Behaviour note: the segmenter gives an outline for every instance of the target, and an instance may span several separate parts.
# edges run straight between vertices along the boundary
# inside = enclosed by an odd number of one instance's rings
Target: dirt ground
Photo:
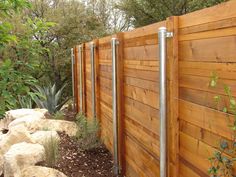
[[[79,146],[76,140],[72,138],[71,138],[63,133],[59,133],[60,137],[59,154],[59,158],[55,168],[67,175],[69,177],[114,177],[113,172],[113,164],[112,157],[109,151],[102,145],[99,147],[88,151],[84,151],[80,150]]]

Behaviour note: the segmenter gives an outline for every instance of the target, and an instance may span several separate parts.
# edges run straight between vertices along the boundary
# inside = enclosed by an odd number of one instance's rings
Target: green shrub
[[[55,166],[56,163],[59,156],[59,141],[58,139],[51,136],[50,138],[45,141],[43,145],[45,149],[45,162],[48,167],[52,167]]]
[[[78,128],[77,134],[76,137],[79,142],[81,150],[89,150],[97,147],[101,145],[98,134],[100,128],[99,125],[98,121],[96,119],[89,121],[88,120],[85,116],[84,114],[80,113],[76,116],[76,121]]]
[[[4,113],[9,110],[11,109],[15,109],[21,107],[21,104],[23,104],[22,100],[18,98],[21,98],[25,97],[29,98],[31,93],[31,87],[37,83],[37,80],[28,73],[32,68],[26,64],[25,64],[21,62],[14,62],[14,63],[10,60],[4,60],[4,61],[0,63],[0,114],[0,118],[3,117]]]
[[[233,167],[235,163],[236,159],[236,141],[235,143],[236,137],[236,101],[232,94],[231,88],[223,83],[225,96],[227,97],[222,97],[221,95],[217,95],[213,97],[214,100],[216,104],[216,109],[225,113],[232,114],[234,118],[232,122],[228,117],[225,121],[227,121],[229,130],[232,132],[232,139],[230,140],[221,139],[219,143],[219,147],[209,159],[211,165],[208,171],[211,177],[218,177],[222,176],[227,177],[234,177],[233,172]],[[215,72],[213,72],[211,78],[209,85],[212,89],[216,88],[217,87],[219,78]]]
[[[61,96],[63,91],[66,86],[66,84],[62,86],[59,90],[56,89],[56,85],[55,84],[53,85],[50,84],[49,86],[45,87],[35,86],[35,90],[34,88],[35,93],[37,93],[37,97],[36,95],[33,96],[33,100],[34,100],[38,107],[47,109],[49,112],[49,113],[53,114],[60,110],[63,105],[69,100],[67,99],[61,102]]]
[[[54,119],[59,120],[63,120],[65,117],[64,113],[61,111],[59,111],[55,113],[52,117]]]

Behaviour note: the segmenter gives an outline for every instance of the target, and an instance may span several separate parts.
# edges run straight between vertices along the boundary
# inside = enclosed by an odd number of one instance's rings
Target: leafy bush
[[[31,67],[20,62],[16,62],[14,63],[10,60],[4,60],[0,65],[0,117],[1,118],[7,110],[14,109],[21,107],[21,103],[24,102],[20,99],[23,97],[29,97],[30,94],[32,94],[30,88],[37,83],[37,80],[26,72],[32,69]],[[25,68],[23,72],[23,69],[20,68]]]
[[[99,140],[98,132],[99,130],[99,125],[98,121],[94,119],[93,121],[88,121],[84,114],[80,113],[76,116],[76,122],[78,127],[78,131],[76,137],[79,142],[81,149],[85,150],[89,150],[97,147],[101,144]]]
[[[235,155],[236,157],[236,141],[235,143],[236,137],[236,101],[232,94],[231,89],[230,87],[224,84],[224,90],[226,97],[226,98],[221,97],[223,96],[217,95],[213,97],[215,98],[213,98],[216,103],[217,109],[222,112],[229,113],[233,115],[233,121],[227,119],[229,129],[232,131],[232,138],[233,139],[229,140],[222,139],[219,144],[219,150],[216,150],[213,155],[209,159],[211,165],[208,171],[211,177],[218,177],[222,176],[227,177],[234,177],[233,172],[233,167],[236,160]],[[217,88],[218,80],[219,78],[215,72],[213,72],[211,78],[209,85],[213,90],[216,86]],[[221,105],[219,104],[223,104],[223,106]]]
[[[49,112],[49,113],[53,114],[60,110],[63,105],[65,104],[68,99],[65,100],[60,102],[61,96],[64,89],[66,85],[62,86],[59,90],[56,89],[56,85],[55,84],[53,85],[50,84],[48,87],[45,87],[35,86],[36,90],[35,88],[34,90],[37,95],[35,95],[33,96],[33,100],[34,100],[38,107],[47,109]]]
[[[50,138],[45,141],[43,145],[45,149],[45,162],[48,167],[52,167],[55,166],[56,163],[59,155],[59,143],[58,139],[51,136]]]

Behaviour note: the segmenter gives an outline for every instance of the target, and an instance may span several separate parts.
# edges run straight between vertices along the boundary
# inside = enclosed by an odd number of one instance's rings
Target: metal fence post
[[[79,60],[80,68],[79,72],[80,84],[79,82],[80,88],[80,92],[79,90],[80,94],[80,111],[82,114],[83,110],[83,88],[82,84],[83,84],[82,80],[83,76],[82,77],[83,73],[82,70],[83,66],[81,65],[83,65],[82,58],[82,47],[80,44],[78,52],[79,54]]]
[[[160,70],[159,68],[160,79],[160,83],[159,90],[160,96],[159,100],[160,104],[160,177],[167,177],[167,165],[166,160],[167,162],[167,154],[166,156],[167,149],[167,145],[166,147],[167,141],[166,134],[166,130],[167,124],[166,126],[167,119],[166,112],[167,108],[166,107],[167,103],[166,84],[167,86],[166,77],[166,50],[166,38],[168,37],[172,37],[173,35],[173,33],[171,32],[167,32],[167,28],[165,27],[160,27],[158,32],[159,52],[160,66],[159,64]]]
[[[91,67],[91,90],[92,94],[91,92],[92,96],[92,115],[95,120],[96,118],[96,102],[95,87],[95,68],[94,53],[95,46],[94,42],[91,42],[90,45],[90,51]]]
[[[114,157],[114,171],[115,175],[118,175],[119,173],[119,166],[118,141],[118,122],[117,101],[117,50],[116,45],[117,47],[118,42],[116,38],[112,38],[111,40],[112,54],[112,98],[113,120],[113,139]]]
[[[71,48],[71,67],[72,81],[72,97],[73,105],[73,109],[75,109],[75,99],[74,84],[74,50],[75,49]]]

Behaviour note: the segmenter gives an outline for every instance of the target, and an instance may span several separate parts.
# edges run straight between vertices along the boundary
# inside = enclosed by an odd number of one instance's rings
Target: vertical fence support
[[[101,108],[99,102],[100,104],[100,87],[99,70],[99,40],[95,39],[97,40],[93,40],[95,48],[94,49],[94,63],[95,71],[94,69],[95,74],[94,72],[95,82],[95,100],[96,112],[96,116],[98,122],[100,117],[100,113],[101,109],[99,108]]]
[[[167,139],[166,137],[167,133],[166,128],[167,128],[166,124],[167,120],[167,107],[166,109],[167,103],[167,99],[166,88],[167,90],[166,84],[167,86],[166,77],[166,39],[167,37],[171,37],[174,34],[167,31],[166,27],[160,27],[158,33],[159,49],[160,69],[160,88],[159,94],[160,92],[160,101],[159,99],[160,105],[160,177],[167,177]]]
[[[168,90],[167,98],[168,102],[167,103],[167,113],[168,121],[167,119],[168,141],[168,176],[171,177],[178,177],[179,175],[179,118],[178,120],[179,114],[179,109],[178,105],[179,99],[179,90],[178,92],[179,87],[178,80],[179,82],[178,71],[178,18],[177,16],[173,16],[166,19],[166,26],[168,31],[172,31],[174,34],[172,38],[167,40],[167,92]]]
[[[71,68],[72,82],[72,95],[73,105],[73,109],[75,109],[75,99],[74,84],[74,50],[75,49],[71,48]]]
[[[78,80],[79,82],[78,78],[79,79],[78,75],[79,63],[78,52],[78,48],[76,45],[74,48],[74,68],[73,66],[74,70],[74,100],[75,104],[74,107],[74,111],[78,112],[79,110],[79,97],[78,93],[79,95],[78,88],[79,87],[78,83],[79,85]]]
[[[117,38],[113,38],[111,39],[112,57],[112,106],[113,112],[112,117],[113,115],[113,143],[114,161],[114,171],[115,175],[118,175],[119,173],[119,162],[118,138],[118,121],[117,96],[117,45],[118,43]]]
[[[83,110],[83,80],[82,82],[83,78],[83,68],[82,64],[83,66],[82,57],[83,57],[82,54],[82,45],[79,45],[78,54],[79,52],[78,56],[79,54],[79,68],[80,66],[79,73],[79,88],[80,88],[79,92],[80,98],[79,97],[80,101],[79,106],[79,110],[82,114]]]
[[[125,177],[126,173],[125,152],[125,147],[124,134],[125,130],[124,115],[124,101],[125,103],[124,96],[124,60],[123,62],[124,56],[124,52],[123,33],[121,32],[116,34],[116,37],[118,41],[117,52],[117,96],[117,100],[118,120],[118,147],[119,153],[118,151],[119,157],[119,174],[120,174]]]
[[[96,102],[95,87],[95,67],[94,54],[95,46],[94,42],[91,42],[90,45],[90,51],[91,67],[91,90],[92,94],[91,92],[92,96],[92,115],[95,120],[96,118]]]

